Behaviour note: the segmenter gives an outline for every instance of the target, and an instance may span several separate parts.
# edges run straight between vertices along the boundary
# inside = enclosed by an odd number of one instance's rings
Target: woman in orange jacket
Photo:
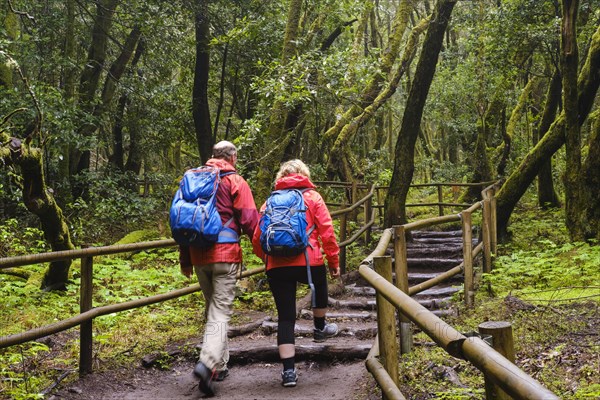
[[[325,202],[311,181],[309,168],[301,160],[289,160],[282,165],[276,176],[275,190],[298,189],[302,191],[306,209],[307,230],[310,234],[307,250],[314,289],[315,304],[313,304],[314,326],[314,341],[320,342],[339,333],[335,323],[326,324],[325,319],[328,301],[326,268],[321,249],[321,242],[331,277],[339,277],[339,247],[337,243],[331,217]],[[259,223],[253,235],[253,245],[255,253],[266,263],[268,282],[276,304],[278,315],[278,335],[277,339],[279,354],[283,364],[282,385],[286,387],[297,386],[297,373],[295,369],[295,350],[294,329],[296,317],[296,287],[298,282],[308,284],[307,259],[305,253],[295,256],[271,256],[264,253],[260,242],[261,228]],[[261,213],[265,210],[266,204],[262,204]]]

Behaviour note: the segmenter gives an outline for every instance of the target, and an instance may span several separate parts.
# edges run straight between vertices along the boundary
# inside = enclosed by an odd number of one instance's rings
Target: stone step
[[[429,269],[431,270],[446,271],[458,265],[462,262],[462,258],[443,258],[445,259],[437,258],[408,258],[407,260],[409,271],[414,268]]]
[[[462,230],[453,230],[451,231],[412,231],[413,238],[428,238],[449,237],[462,237]]]
[[[434,287],[414,295],[413,298],[419,301],[425,298],[438,297],[443,296],[445,297],[450,296],[458,292],[461,288],[453,286],[447,286],[445,287]]]

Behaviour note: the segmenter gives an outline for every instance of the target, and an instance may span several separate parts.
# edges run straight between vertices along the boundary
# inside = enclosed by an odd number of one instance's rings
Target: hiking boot
[[[297,384],[298,377],[295,369],[290,369],[282,372],[281,377],[282,375],[282,386],[287,387],[295,387]]]
[[[199,386],[200,391],[204,393],[207,397],[211,397],[215,394],[214,383],[218,375],[217,371],[213,369],[212,371],[205,365],[201,361],[194,367],[194,374],[200,379]]]
[[[217,370],[217,374],[215,378],[215,381],[220,382],[224,380],[225,378],[229,376],[229,371],[226,367],[224,370],[218,371]]]
[[[322,342],[329,338],[333,337],[337,335],[339,331],[337,324],[333,323],[329,324],[326,324],[324,328],[325,329],[320,330],[315,328],[313,332],[313,341],[316,342]]]

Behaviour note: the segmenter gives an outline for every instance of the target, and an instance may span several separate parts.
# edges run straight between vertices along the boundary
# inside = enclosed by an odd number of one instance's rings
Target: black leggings
[[[267,271],[268,282],[275,301],[278,313],[278,331],[277,344],[295,344],[294,332],[294,328],[296,317],[296,287],[298,282],[308,284],[307,271],[306,267],[299,266],[276,267]],[[328,303],[327,282],[326,267],[323,265],[319,266],[311,266],[311,274],[313,283],[315,288],[316,308],[326,308]]]

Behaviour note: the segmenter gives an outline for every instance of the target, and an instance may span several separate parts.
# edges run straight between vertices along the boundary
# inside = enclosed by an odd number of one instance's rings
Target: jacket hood
[[[310,188],[314,190],[315,186],[309,178],[303,175],[295,174],[291,174],[293,175],[288,175],[277,180],[275,184],[275,190],[287,189],[296,188]]]
[[[235,167],[225,160],[216,158],[210,158],[206,163],[206,165],[219,168],[222,172],[236,171]]]

